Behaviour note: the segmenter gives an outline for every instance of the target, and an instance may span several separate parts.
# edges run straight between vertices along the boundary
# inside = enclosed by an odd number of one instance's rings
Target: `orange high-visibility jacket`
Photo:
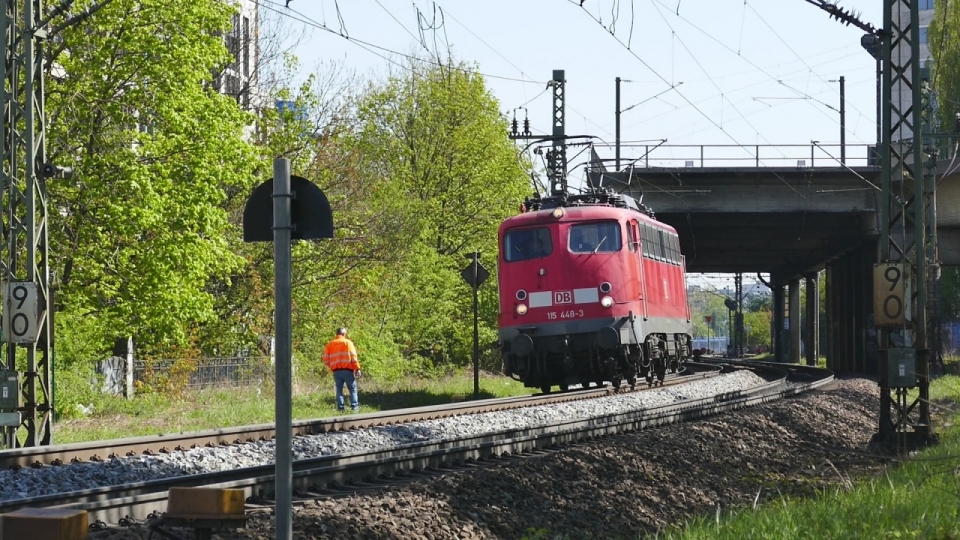
[[[350,369],[348,370],[356,371],[360,369],[357,353],[354,345],[352,341],[343,336],[338,336],[326,345],[323,355],[323,361],[331,370]]]

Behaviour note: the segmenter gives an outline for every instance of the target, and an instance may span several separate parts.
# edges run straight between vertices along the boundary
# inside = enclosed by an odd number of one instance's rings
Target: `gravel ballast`
[[[879,401],[876,381],[858,378],[839,380],[833,388],[706,419],[584,443],[482,469],[464,471],[332,499],[298,503],[294,510],[294,539],[338,538],[412,539],[419,538],[520,538],[532,531],[575,538],[632,538],[680,523],[693,516],[770,501],[784,495],[813,495],[821,489],[843,489],[854,477],[882,470],[881,462],[871,454],[867,445],[875,430]],[[254,512],[246,529],[214,535],[221,539],[273,539],[275,534],[270,512]],[[138,525],[90,533],[91,540],[146,540],[150,530]],[[175,530],[186,539],[189,530]]]
[[[407,423],[400,425],[296,437],[293,442],[294,459],[301,459],[391,448],[406,444],[454,439],[512,429],[520,429],[546,425],[568,420],[583,419],[643,409],[749,389],[765,381],[750,371],[739,371],[734,373],[678,385],[637,392],[557,404]],[[275,441],[264,441],[213,448],[199,448],[167,454],[120,457],[101,462],[84,463],[58,467],[30,468],[0,472],[0,500],[18,499],[195,474],[225,471],[274,463]]]

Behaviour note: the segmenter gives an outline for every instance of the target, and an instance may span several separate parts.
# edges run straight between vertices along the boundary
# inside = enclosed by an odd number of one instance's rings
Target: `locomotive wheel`
[[[545,385],[547,384],[543,385],[542,384],[541,389],[542,393],[547,394],[549,394],[551,391],[551,385]]]
[[[637,378],[634,376],[627,378],[627,381],[630,386],[631,391],[635,390],[636,388]]]
[[[665,364],[667,363],[665,359],[658,359],[655,364],[656,376],[660,386],[662,386],[665,377],[667,365]]]
[[[673,373],[677,373],[677,372],[679,368],[679,361],[675,360],[671,360],[670,363],[670,372]]]
[[[622,381],[621,380],[620,378],[614,377],[611,382],[614,392],[618,392]]]
[[[565,392],[568,391],[569,387],[569,385],[565,383],[559,385],[559,389],[561,392]]]

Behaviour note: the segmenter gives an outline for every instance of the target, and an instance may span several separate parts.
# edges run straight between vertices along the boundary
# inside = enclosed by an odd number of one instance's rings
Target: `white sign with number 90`
[[[2,340],[8,343],[29,344],[37,342],[39,330],[39,318],[37,284],[32,282],[10,282],[3,283]]]
[[[896,327],[903,326],[910,317],[910,298],[909,277],[906,264],[898,263],[879,263],[874,265],[874,277],[873,281],[874,297],[874,316],[876,327]]]

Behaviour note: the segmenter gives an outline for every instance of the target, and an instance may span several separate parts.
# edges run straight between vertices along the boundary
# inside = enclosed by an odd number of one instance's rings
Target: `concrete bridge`
[[[618,171],[612,160],[595,154],[587,169],[588,183],[630,194],[655,211],[657,218],[677,229],[689,272],[770,273],[774,292],[774,341],[781,360],[799,361],[801,333],[806,337],[808,355],[817,350],[818,322],[816,302],[808,302],[805,329],[800,328],[800,281],[805,281],[809,298],[817,299],[817,272],[826,269],[827,291],[825,349],[830,367],[842,371],[876,374],[876,330],[872,321],[872,266],[877,260],[880,231],[880,166],[867,156],[873,151],[867,147],[853,148],[855,156],[841,161],[839,148],[815,144],[789,147],[667,146],[646,147],[635,160],[622,160]],[[960,173],[949,170],[960,165],[944,159],[938,166],[937,241],[940,264],[960,266]]]

